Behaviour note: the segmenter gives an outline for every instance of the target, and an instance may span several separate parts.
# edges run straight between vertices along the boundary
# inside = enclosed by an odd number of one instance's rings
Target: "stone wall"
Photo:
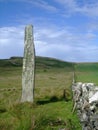
[[[82,130],[98,130],[98,86],[97,86],[93,83],[88,83],[76,82],[78,83],[73,83],[72,88],[73,93],[73,97],[74,103],[73,112],[74,112],[76,108],[77,112],[77,113],[80,119],[80,122],[82,126]]]

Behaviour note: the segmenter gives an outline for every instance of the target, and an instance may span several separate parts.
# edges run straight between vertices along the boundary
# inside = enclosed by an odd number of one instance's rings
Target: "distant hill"
[[[24,58],[20,57],[12,57],[9,59],[0,59],[0,67],[9,67],[16,66],[14,67],[22,66],[22,59]]]
[[[68,68],[72,70],[74,65],[74,63],[62,61],[54,58],[44,57],[42,57],[36,56],[35,60],[36,64],[36,67],[39,68],[48,68],[46,69],[53,68]],[[9,59],[1,59],[0,62],[0,67],[13,67],[11,66],[16,67],[21,67],[23,62],[23,58],[21,57],[12,57]]]
[[[66,68],[66,70],[68,70],[73,71],[75,68],[75,71],[98,71],[98,65],[97,61],[96,63],[84,63],[86,62],[82,63],[79,63],[67,62],[53,58],[45,57],[36,56],[35,60],[36,62],[36,68],[43,69],[58,68]],[[11,66],[16,67],[22,67],[23,62],[23,58],[21,57],[12,57],[9,59],[1,59],[0,62],[0,67],[13,67]]]
[[[68,62],[67,62],[53,58],[45,57],[41,57],[37,56],[36,59],[36,65],[39,69],[40,67],[43,68],[68,68],[72,70],[74,66],[74,63]]]

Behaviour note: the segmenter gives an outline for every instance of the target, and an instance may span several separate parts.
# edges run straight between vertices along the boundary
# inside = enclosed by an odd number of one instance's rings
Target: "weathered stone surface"
[[[85,83],[77,82],[79,83],[75,83],[72,85],[73,97],[75,104],[75,108],[76,106],[78,116],[79,116],[82,127],[82,130],[98,130],[98,86],[94,86],[96,85],[93,83]]]
[[[95,93],[95,94],[90,97],[92,98],[89,98],[89,103],[95,102],[98,101],[98,92]]]
[[[34,42],[33,33],[33,29],[32,25],[28,25],[27,27],[26,25],[25,32],[25,38],[24,45],[25,43],[24,52],[23,65],[22,80],[22,95],[21,102],[26,102],[24,101],[33,102],[34,96],[34,82],[35,78],[34,80],[35,75],[34,77],[35,73],[34,75],[35,67],[35,55]]]

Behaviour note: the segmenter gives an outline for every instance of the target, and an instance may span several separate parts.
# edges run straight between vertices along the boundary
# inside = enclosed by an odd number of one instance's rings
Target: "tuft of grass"
[[[5,60],[0,60],[0,65],[3,64],[0,68],[0,130],[52,130],[50,129],[57,130],[63,128],[71,130],[81,130],[81,128],[76,112],[73,115],[72,112],[73,103],[71,99],[72,98],[72,94],[71,89],[74,64],[75,66],[76,81],[89,82],[93,82],[98,84],[97,77],[98,77],[97,70],[97,63],[91,64],[91,63],[83,65],[84,64],[76,64],[60,61],[54,59],[37,57],[36,61],[36,65],[35,86],[35,93],[34,97],[35,102],[34,104],[26,103],[20,103],[21,93],[21,81],[22,67],[20,66],[15,66],[11,64],[21,62],[22,59],[19,60],[14,57],[10,59],[10,62]]]

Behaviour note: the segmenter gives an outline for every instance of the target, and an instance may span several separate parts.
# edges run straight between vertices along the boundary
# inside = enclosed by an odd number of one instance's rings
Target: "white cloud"
[[[22,55],[23,51],[23,27],[3,27],[1,28],[0,29],[0,54],[1,52],[0,58],[9,58],[11,56],[18,55],[16,56],[21,55]]]
[[[66,14],[65,12],[65,16],[68,15],[68,16],[76,13],[80,13],[84,15],[91,16],[89,17],[94,17],[98,16],[98,1],[97,0],[93,1],[88,0],[84,1],[72,0],[55,0],[56,2],[62,5],[62,6],[65,10],[63,10],[63,15],[64,13],[64,11],[68,13]]]
[[[29,2],[33,5],[37,6],[46,10],[52,11],[53,12],[57,12],[57,8],[55,6],[51,5],[47,2],[43,0],[35,0],[37,1],[35,1],[31,0],[26,2]]]
[[[50,12],[58,13],[63,15],[64,16],[71,16],[73,14],[78,13],[92,17],[98,17],[98,2],[97,0],[91,1],[93,0],[80,0],[82,1],[78,0],[54,0],[49,3],[49,1],[43,0],[0,0],[0,2],[11,2],[9,1],[16,2],[24,2],[30,4],[30,9],[32,6],[36,6],[36,7],[44,9]],[[60,5],[62,6],[57,6],[57,2]],[[54,5],[53,3],[54,1]]]
[[[95,59],[97,60],[98,47],[96,43],[94,43],[95,38],[96,40],[96,36],[93,32],[89,32],[89,31],[83,33],[79,32],[80,30],[78,32],[77,31],[78,29],[76,31],[77,33],[74,33],[74,32],[67,27],[63,29],[55,28],[46,27],[42,28],[40,26],[39,30],[37,27],[36,29],[37,35],[36,34],[35,32],[35,40],[36,39],[35,43],[38,43],[36,49],[38,55],[46,56],[50,56],[53,57],[58,58],[69,61],[90,61],[90,60],[94,61]]]
[[[55,25],[53,29],[53,27],[46,26],[42,27],[39,26],[35,27],[34,28],[34,40],[36,52],[36,55],[44,56],[53,57],[67,61],[97,61],[98,49],[98,48],[97,44],[95,44],[92,42],[96,39],[95,34],[92,33],[94,32],[85,32],[82,36],[82,34],[78,32],[76,33],[67,27],[66,27],[62,29],[58,27],[56,29]],[[12,56],[21,56],[23,55],[24,43],[24,26],[20,26],[16,27],[4,27],[0,28],[0,58],[8,58]]]
[[[21,12],[22,16],[20,17],[16,15],[15,14],[15,19],[11,19],[12,25],[18,24],[21,25],[32,23],[33,23],[34,27],[34,37],[35,41],[36,53],[38,55],[53,57],[69,61],[90,61],[97,60],[98,50],[97,40],[98,30],[98,23],[93,21],[92,19],[87,21],[83,19],[83,22],[86,22],[82,23],[76,27],[71,27],[74,25],[75,19],[67,19],[63,17],[65,19],[60,19],[63,13],[64,15],[70,16],[77,13],[82,14],[88,16],[94,16],[94,19],[98,14],[98,1],[96,0],[92,2],[91,1],[93,0],[85,0],[81,1],[77,0],[53,0],[53,4],[52,5],[52,0],[51,1],[39,0],[0,0],[0,2],[7,2],[12,1],[25,2],[29,11],[31,12],[35,11],[31,8],[34,6],[34,10],[36,6],[38,10],[38,12],[31,13],[25,12]],[[1,27],[0,30],[0,58],[7,58],[11,56],[18,56],[16,55],[22,56],[23,54],[24,42],[24,26],[16,26],[18,27],[12,26],[14,27]],[[53,17],[50,14],[49,17],[46,16],[43,12],[43,16],[39,16],[40,12],[39,8],[46,9],[42,11],[45,11],[56,13],[60,13]],[[82,25],[82,27],[78,27]],[[81,20],[78,21],[81,22]],[[61,25],[63,24],[64,26]],[[67,26],[70,25],[72,26]]]
[[[86,35],[86,38],[90,40],[95,39],[93,38],[97,38],[97,37],[94,33],[90,32],[89,31]]]
[[[36,6],[43,9],[48,10],[46,11],[56,12],[59,10],[54,6],[50,4],[44,0],[0,0],[0,2],[25,2],[31,5]]]

